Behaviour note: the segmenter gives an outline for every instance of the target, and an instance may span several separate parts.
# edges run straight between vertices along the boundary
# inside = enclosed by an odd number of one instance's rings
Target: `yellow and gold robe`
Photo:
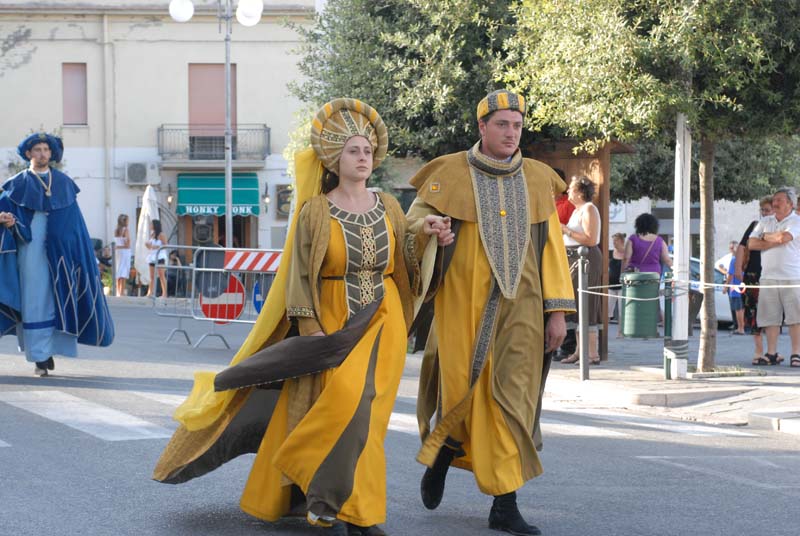
[[[560,227],[553,201],[553,191],[563,191],[563,183],[548,165],[516,155],[509,163],[496,162],[481,155],[477,146],[469,151],[440,157],[426,165],[411,181],[419,193],[408,214],[411,229],[417,229],[427,213],[446,214],[459,222],[456,242],[448,266],[427,294],[433,297],[433,323],[426,347],[421,373],[418,406],[418,418],[423,444],[417,459],[430,467],[444,443],[460,451],[452,464],[473,472],[481,492],[498,496],[515,490],[542,472],[534,439],[544,376],[545,315],[554,311],[574,311],[574,298]]]
[[[186,405],[176,416],[185,418],[156,466],[155,480],[178,483],[212,470],[240,453],[258,451],[240,503],[244,512],[271,521],[290,513],[293,483],[307,496],[307,509],[318,515],[332,515],[364,527],[384,522],[386,513],[386,496],[384,439],[403,368],[406,349],[406,326],[411,322],[411,293],[419,274],[415,251],[428,241],[423,232],[408,236],[405,217],[394,197],[381,193],[374,209],[364,214],[352,214],[335,207],[322,195],[311,198],[301,210],[293,233],[286,296],[286,315],[297,318],[301,336],[321,330],[328,334],[341,329],[353,314],[372,301],[381,303],[362,338],[339,367],[312,375],[286,380],[270,415],[261,389],[243,388],[221,403],[198,382]],[[274,334],[265,339],[274,342],[283,338]],[[275,330],[284,330],[288,323],[281,321]],[[216,420],[210,421],[204,414],[216,415]]]

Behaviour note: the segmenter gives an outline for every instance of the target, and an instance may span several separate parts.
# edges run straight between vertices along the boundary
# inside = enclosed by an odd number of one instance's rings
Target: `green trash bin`
[[[658,326],[660,306],[658,299],[659,294],[660,274],[653,272],[625,272],[621,277],[624,315],[622,321],[622,329],[624,337],[643,338],[658,338]],[[649,301],[638,301],[642,299],[652,299]],[[634,301],[628,298],[639,298]]]

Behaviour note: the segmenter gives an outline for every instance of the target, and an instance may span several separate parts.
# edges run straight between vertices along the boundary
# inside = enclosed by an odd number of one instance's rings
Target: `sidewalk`
[[[788,333],[780,336],[778,348],[785,361],[779,366],[755,367],[750,364],[753,354],[752,336],[732,336],[729,331],[718,331],[717,336],[716,366],[728,368],[734,376],[710,377],[694,377],[684,380],[665,380],[663,369],[663,339],[616,339],[617,325],[610,324],[609,360],[598,366],[590,366],[590,380],[581,382],[579,366],[553,363],[546,385],[546,400],[604,407],[628,408],[636,411],[707,423],[757,427],[800,435],[800,368],[788,367],[790,348]],[[689,367],[696,365],[699,345],[699,328],[689,340]]]

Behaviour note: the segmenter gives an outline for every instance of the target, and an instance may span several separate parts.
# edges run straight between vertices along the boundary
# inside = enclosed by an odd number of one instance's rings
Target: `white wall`
[[[96,0],[41,0],[32,5],[25,2],[4,2],[0,17],[0,35],[7,37],[8,48],[0,58],[0,102],[5,102],[0,140],[0,171],[8,161],[17,161],[15,147],[30,131],[42,128],[49,131],[61,128],[65,143],[65,172],[75,178],[82,191],[78,198],[91,235],[109,242],[119,213],[127,213],[132,219],[144,187],[130,187],[124,183],[125,165],[130,162],[160,163],[157,147],[157,128],[164,123],[188,123],[188,63],[224,63],[224,35],[219,33],[214,0],[195,1],[196,13],[191,22],[180,24],[170,20],[167,11],[168,1],[147,0],[119,2]],[[274,197],[274,185],[289,182],[285,175],[286,163],[280,155],[286,145],[299,102],[288,94],[287,84],[299,77],[294,50],[299,45],[298,36],[282,24],[285,17],[307,22],[313,13],[314,0],[267,0],[261,23],[249,29],[234,23],[231,61],[237,65],[237,93],[238,123],[266,124],[271,130],[271,154],[258,172],[262,191],[266,180]],[[65,62],[87,63],[88,125],[78,127],[63,127],[61,65]],[[274,209],[259,217],[259,239],[268,239],[271,227],[287,225],[285,220],[276,220]],[[162,169],[163,193],[174,178],[176,172]],[[258,242],[264,248],[271,244]]]

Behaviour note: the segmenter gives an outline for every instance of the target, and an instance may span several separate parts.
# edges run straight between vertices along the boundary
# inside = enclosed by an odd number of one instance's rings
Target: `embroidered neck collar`
[[[518,148],[508,162],[494,159],[484,154],[480,150],[480,140],[473,147],[468,150],[468,160],[470,164],[485,173],[497,176],[505,176],[515,174],[522,166],[523,160],[521,151]]]

